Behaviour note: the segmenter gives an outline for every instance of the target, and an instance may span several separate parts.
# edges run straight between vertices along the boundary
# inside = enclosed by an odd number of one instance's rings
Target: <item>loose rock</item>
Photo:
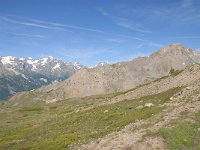
[[[137,109],[141,109],[145,106],[140,105],[135,108]]]
[[[143,106],[148,107],[153,107],[155,105],[152,103],[145,103],[145,105]]]

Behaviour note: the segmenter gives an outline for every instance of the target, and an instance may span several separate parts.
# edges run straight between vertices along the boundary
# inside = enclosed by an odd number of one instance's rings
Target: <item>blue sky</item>
[[[186,46],[199,50],[200,48],[200,0],[111,0],[0,0],[0,56],[10,55],[18,57],[26,57],[30,56],[34,58],[44,57],[49,55],[67,61],[77,61],[85,65],[93,65],[99,62],[104,61],[112,63],[117,61],[130,60],[138,56],[142,56],[147,55],[160,48],[172,43],[181,43]]]

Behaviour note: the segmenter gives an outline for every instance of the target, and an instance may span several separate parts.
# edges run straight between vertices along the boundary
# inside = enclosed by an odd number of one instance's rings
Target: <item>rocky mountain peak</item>
[[[90,68],[99,68],[109,66],[109,63],[105,62],[99,62],[99,63],[93,66],[87,67]]]
[[[173,44],[159,50],[148,57],[142,57],[129,61],[110,65],[106,63],[100,63],[94,67],[84,68],[81,69],[68,79],[63,82],[58,83],[52,86],[47,86],[44,88],[39,89],[40,92],[47,93],[48,97],[45,99],[61,99],[75,97],[83,97],[85,96],[102,94],[114,92],[118,92],[133,88],[138,85],[142,83],[150,82],[154,79],[169,75],[172,68],[175,70],[181,70],[188,66],[193,64],[200,63],[200,54],[189,48],[185,48],[185,47],[179,44]]]
[[[109,65],[107,62],[100,62],[97,66],[97,67],[101,67]]]
[[[178,56],[183,55],[196,55],[199,53],[190,48],[187,48],[182,45],[178,43],[174,44],[172,44],[166,47],[162,48],[151,55],[158,56],[158,55],[162,56],[171,55],[175,56],[180,55]]]
[[[6,56],[1,58],[1,62],[5,65],[10,64],[12,64],[16,58],[12,56]]]

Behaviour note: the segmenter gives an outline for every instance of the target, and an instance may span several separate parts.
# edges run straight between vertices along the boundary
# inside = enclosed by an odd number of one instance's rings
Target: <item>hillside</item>
[[[168,46],[157,51],[151,55],[146,57],[140,57],[128,62],[120,62],[112,65],[106,64],[101,64],[96,67],[92,68],[83,68],[78,71],[69,78],[62,82],[49,85],[36,90],[37,96],[33,96],[33,100],[40,100],[48,102],[53,102],[59,100],[75,97],[82,97],[94,95],[105,94],[117,92],[125,91],[138,85],[143,83],[147,83],[161,77],[168,75],[170,71],[181,70],[190,65],[200,62],[200,54],[197,52],[189,48],[186,48],[179,44],[173,44]],[[17,97],[24,100],[23,94],[21,93],[16,96]]]
[[[185,70],[172,72],[168,75],[148,83],[139,85],[136,87],[123,92],[119,92],[105,95],[99,95],[82,98],[76,98],[68,99],[51,103],[46,103],[40,100],[34,101],[28,98],[36,96],[38,91],[34,91],[31,93],[26,93],[26,101],[21,99],[14,98],[2,104],[0,108],[0,137],[1,135],[0,146],[1,149],[80,149],[109,149],[139,149],[143,150],[168,149],[199,149],[199,135],[200,122],[200,64],[195,64],[184,69]]]
[[[0,150],[200,150],[200,13],[200,0],[111,0],[107,1],[93,0],[0,0]]]
[[[5,99],[13,95],[17,92],[25,91],[29,91],[51,83],[57,80],[63,80],[69,77],[82,67],[80,64],[76,63],[67,63],[60,60],[58,60],[52,57],[46,57],[39,59],[34,60],[31,58],[18,58],[10,56],[5,56],[7,57],[0,57],[0,100]]]

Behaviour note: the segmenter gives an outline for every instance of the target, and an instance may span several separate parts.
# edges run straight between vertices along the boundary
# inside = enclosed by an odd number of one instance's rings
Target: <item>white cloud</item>
[[[33,38],[44,38],[45,39],[49,37],[42,35],[37,34],[39,35],[36,34],[32,34],[20,33],[9,32],[5,32],[5,33],[10,34],[17,36],[21,36]]]
[[[170,37],[164,37],[162,38],[171,39],[200,39],[200,36],[174,36]]]
[[[170,24],[171,25],[178,25],[182,26],[184,22],[184,24],[189,24],[193,25],[198,24],[200,23],[200,13],[199,9],[196,9],[196,7],[193,7],[192,2],[194,1],[188,0],[184,1],[180,1],[183,2],[180,4],[179,2],[178,7],[176,4],[175,7],[171,7],[167,8],[168,7],[156,8],[151,10],[151,9],[147,11],[148,14],[150,19],[164,21]]]
[[[187,8],[191,6],[192,6],[193,2],[193,0],[182,0],[181,5],[182,8]]]
[[[150,41],[147,41],[147,44],[151,46],[161,48],[159,47],[164,47],[164,45],[162,44]]]
[[[159,43],[147,40],[141,39],[143,40],[137,40],[137,41],[134,39],[127,37],[125,38],[106,38],[105,40],[109,42],[120,43],[132,43],[133,47],[137,49],[144,48],[148,46],[159,48],[164,46],[164,45]]]
[[[64,29],[59,27],[47,25],[35,23],[33,22],[22,21],[14,19],[8,18],[9,17],[4,17],[0,16],[0,20],[1,20],[11,23],[23,25],[28,26],[37,27],[47,29],[61,30],[65,30]]]
[[[118,51],[113,51],[105,48],[99,49],[96,48],[92,49],[93,48],[87,49],[76,49],[64,48],[60,48],[62,49],[58,49],[54,52],[62,56],[65,56],[74,60],[81,59],[87,59],[91,58],[100,54],[107,54],[105,53],[109,54],[107,53],[112,54],[116,54],[117,52]]]
[[[35,19],[26,17],[22,17],[13,15],[8,15],[12,17],[12,18],[1,16],[0,15],[0,20],[2,20],[11,23],[23,25],[28,26],[42,28],[47,29],[51,29],[61,31],[70,31],[66,29],[73,29],[87,31],[94,32],[102,34],[112,35],[116,36],[127,37],[137,40],[144,40],[142,39],[137,37],[133,37],[122,34],[112,33],[97,29],[90,28],[77,26],[71,25],[63,24],[52,22],[40,20]],[[14,18],[16,19],[13,19]],[[22,20],[24,21],[21,21]]]
[[[103,16],[105,16],[110,15],[102,8],[98,7],[96,10],[100,12]]]
[[[184,26],[183,25],[183,23],[189,25],[194,25],[198,23],[199,25],[200,21],[200,10],[198,6],[199,6],[199,0],[180,0],[176,1],[176,0],[171,2],[167,4],[166,6],[164,2],[162,5],[157,3],[150,3],[149,7],[145,4],[139,5],[140,6],[135,5],[131,6],[126,4],[127,3],[122,3],[117,7],[115,7],[111,10],[117,13],[116,14],[123,16],[127,16],[134,19],[134,18],[145,19],[141,21],[147,22],[146,24],[142,23],[132,20],[134,23],[143,25],[143,29],[147,30],[146,29],[145,25],[149,25],[148,24],[149,21],[152,25],[154,22],[154,24],[158,22],[163,23],[163,25],[171,26],[176,25]]]
[[[127,42],[125,40],[117,38],[106,38],[105,40],[109,42],[122,43]]]
[[[69,31],[65,29],[68,29],[66,28],[75,29],[89,31],[94,32],[105,33],[104,31],[91,28],[82,27],[78,26],[63,24],[52,22],[40,20],[30,18],[26,17],[14,16],[10,17],[0,16],[0,20],[6,21],[6,22],[18,24],[28,26],[36,27],[40,28],[49,29],[64,31]]]
[[[38,23],[46,24],[51,26],[55,26],[63,28],[68,28],[82,30],[96,32],[104,33],[104,31],[96,29],[84,27],[72,25],[63,24],[59,23],[52,22],[39,20],[35,19],[28,19],[31,21]]]
[[[122,27],[127,28],[128,28],[128,29],[140,32],[145,33],[152,33],[152,31],[144,29],[141,25],[131,22],[130,20],[124,19],[122,20],[121,18],[121,21],[120,21],[116,24]]]
[[[108,13],[102,8],[98,8],[97,11],[98,11],[104,16],[106,16],[116,23],[117,25],[122,27],[124,28],[128,28],[128,29],[143,33],[152,33],[152,31],[146,29],[141,25],[138,23],[136,23],[126,18],[117,17],[113,15],[111,15]]]

